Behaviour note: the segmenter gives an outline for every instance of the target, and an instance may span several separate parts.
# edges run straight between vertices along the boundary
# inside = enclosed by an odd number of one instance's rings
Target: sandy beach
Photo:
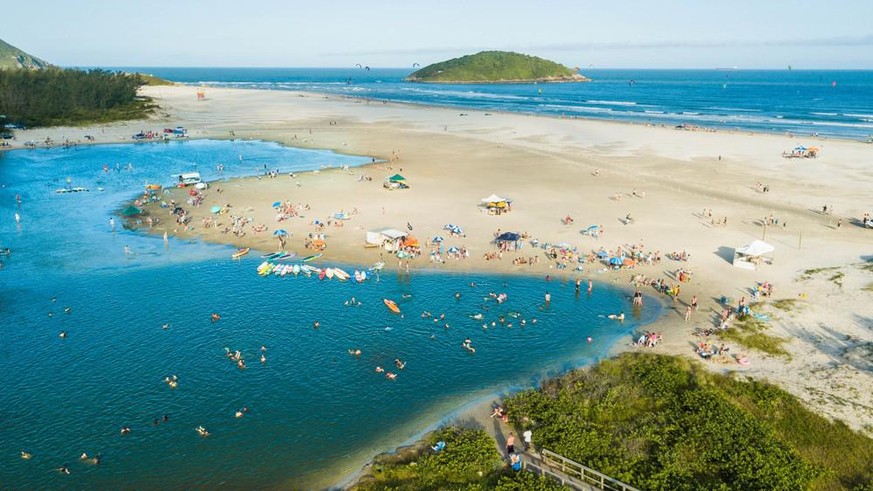
[[[633,292],[632,278],[638,275],[676,283],[679,268],[691,272],[671,310],[649,329],[663,333],[664,342],[653,350],[697,359],[695,330],[716,327],[726,296],[733,307],[759,283],[773,283],[773,299],[796,299],[788,310],[766,305],[757,311],[768,315],[769,334],[786,338],[789,357],[775,357],[731,345],[731,353],[746,353],[750,364],[706,362],[715,371],[741,371],[743,376],[769,380],[792,392],[816,411],[873,435],[873,382],[873,269],[868,262],[873,254],[873,231],[859,225],[864,213],[873,212],[869,143],[773,135],[704,131],[594,121],[420,107],[292,92],[207,88],[205,100],[198,100],[195,87],[144,87],[162,108],[154,119],[89,128],[51,128],[19,132],[16,147],[29,140],[84,141],[87,133],[99,144],[126,141],[136,132],[184,125],[192,138],[268,140],[303,148],[329,149],[345,154],[372,157],[378,162],[359,168],[334,168],[296,175],[258,176],[211,184],[198,208],[186,204],[187,189],[175,189],[163,199],[174,199],[191,214],[190,228],[177,225],[166,209],[146,204],[149,215],[160,220],[149,232],[271,251],[279,249],[273,232],[280,227],[290,233],[285,248],[302,256],[313,253],[303,247],[310,234],[325,234],[325,261],[366,266],[384,259],[388,271],[406,267],[384,249],[364,247],[367,230],[386,227],[412,232],[421,242],[424,254],[410,261],[410,275],[421,269],[474,270],[534,275],[558,281],[612,282]],[[662,261],[613,271],[600,262],[568,262],[565,270],[528,241],[519,251],[505,251],[500,259],[485,259],[486,253],[498,251],[492,241],[496,232],[520,232],[540,243],[568,243],[584,256],[599,249],[659,253]],[[772,261],[749,271],[731,265],[734,249],[761,238],[773,246]],[[437,235],[445,236],[444,247],[455,246],[469,250],[468,258],[431,261],[426,241]],[[511,211],[493,216],[479,205],[491,193],[512,199]],[[787,159],[781,153],[802,144],[820,148],[818,158]],[[287,202],[300,214],[277,223],[274,201]],[[409,189],[386,190],[383,180],[398,173],[406,177]],[[224,232],[233,216],[246,218],[243,237]],[[463,227],[465,237],[450,237],[442,226],[450,223]],[[598,239],[579,232],[595,224],[603,230]],[[686,322],[685,311],[694,295],[700,306]],[[673,261],[667,255],[686,252],[688,261]],[[514,258],[535,258],[536,264],[514,264]],[[212,206],[225,207],[227,214],[211,214]],[[218,220],[215,227],[204,227],[206,217]],[[349,214],[348,220],[333,220],[334,213]],[[616,350],[636,349],[630,340]],[[645,286],[645,295],[661,295]]]

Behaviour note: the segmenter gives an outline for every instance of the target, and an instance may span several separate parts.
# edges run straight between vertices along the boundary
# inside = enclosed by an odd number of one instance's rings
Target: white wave
[[[869,114],[851,113],[843,113],[843,116],[859,118],[866,121],[873,119],[873,115]]]
[[[592,104],[605,105],[628,106],[634,106],[638,104],[636,102],[628,101],[622,101],[600,100],[586,100],[585,103]]]
[[[827,116],[831,117],[839,115],[837,114],[839,113],[825,112],[812,112],[809,114],[819,116]]]

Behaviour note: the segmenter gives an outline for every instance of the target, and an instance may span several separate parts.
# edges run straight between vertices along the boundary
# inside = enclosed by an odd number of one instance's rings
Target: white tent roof
[[[774,247],[767,243],[760,240],[756,240],[751,243],[742,247],[736,249],[736,253],[742,254],[750,256],[758,256],[774,251]]]
[[[501,202],[508,201],[504,198],[500,197],[495,194],[493,194],[488,197],[482,199],[482,202],[490,203],[495,202]]]
[[[402,231],[396,229],[390,228],[382,228],[378,229],[370,230],[369,232],[383,235],[392,239],[396,239],[404,237],[408,235],[408,234]]]

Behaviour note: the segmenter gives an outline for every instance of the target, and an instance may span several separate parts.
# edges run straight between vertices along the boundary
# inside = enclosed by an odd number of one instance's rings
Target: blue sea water
[[[163,489],[231,487],[237,489],[327,486],[353,471],[373,455],[411,439],[473,398],[530,386],[542,377],[593,362],[618,340],[661,314],[655,299],[620,325],[603,315],[628,308],[625,292],[599,283],[591,296],[575,294],[571,283],[540,278],[416,271],[409,276],[386,272],[361,284],[302,278],[258,277],[256,254],[232,262],[231,247],[156,238],[110,226],[109,218],[141,192],[144,182],[172,183],[174,174],[197,169],[208,181],[260,173],[265,165],[287,171],[362,164],[370,158],[287,148],[272,143],[228,141],[173,142],[23,150],[0,153],[0,246],[13,248],[0,271],[0,382],[0,489]],[[226,349],[241,351],[249,366],[242,371],[224,355]],[[82,452],[103,456],[99,467],[78,461]],[[89,188],[87,193],[55,194],[67,184]],[[396,299],[404,315],[391,314],[381,299]],[[377,364],[400,374],[394,382],[375,372]],[[507,302],[497,305],[488,293],[508,293]],[[440,322],[421,317],[422,311],[446,315]],[[460,346],[468,336],[477,350],[473,355]],[[163,379],[177,375],[180,385],[172,390]],[[194,430],[200,424],[212,433],[203,439]],[[343,305],[352,295],[362,303],[357,308]],[[395,357],[408,363],[402,371],[393,367]],[[251,409],[242,419],[233,416],[242,406]],[[35,455],[30,461],[17,457],[23,449]],[[262,344],[267,347],[265,364],[258,361]],[[546,290],[553,296],[550,306],[542,304]],[[350,348],[362,349],[360,358],[347,354]],[[70,476],[53,470],[69,464]],[[222,314],[219,322],[210,321],[212,311]],[[118,434],[124,425],[133,429],[129,435]],[[500,325],[500,315],[513,326]]]
[[[589,83],[495,85],[472,84],[449,85],[402,82],[414,70],[403,68],[239,68],[187,68],[127,67],[123,70],[146,72],[180,83],[217,86],[318,92],[406,103],[488,111],[497,111],[670,125],[694,125],[718,129],[791,134],[866,140],[873,134],[873,71],[849,70],[721,70],[583,69],[582,73],[593,80]]]

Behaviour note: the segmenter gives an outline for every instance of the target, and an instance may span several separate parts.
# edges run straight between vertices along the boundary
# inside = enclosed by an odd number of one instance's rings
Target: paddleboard
[[[232,254],[232,259],[237,259],[249,253],[250,252],[250,248],[241,248],[236,252]]]
[[[323,256],[323,253],[317,253],[303,258],[301,261],[304,262],[313,261],[311,260],[317,259]]]

